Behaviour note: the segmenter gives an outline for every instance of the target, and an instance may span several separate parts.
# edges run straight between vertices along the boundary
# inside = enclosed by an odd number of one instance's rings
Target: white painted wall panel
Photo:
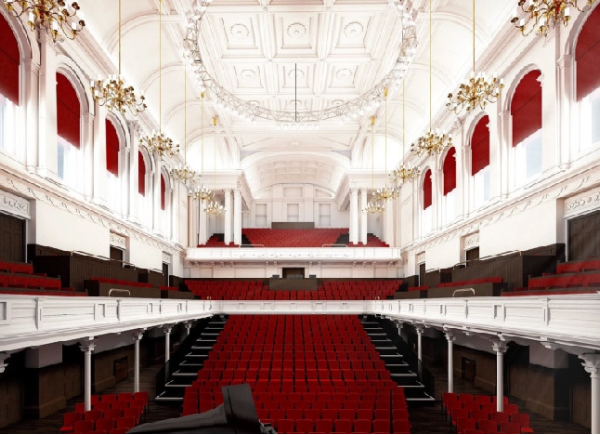
[[[158,248],[148,245],[136,239],[130,239],[130,262],[139,268],[156,269],[162,270],[162,250]]]
[[[461,253],[460,238],[454,238],[440,243],[426,250],[426,266],[427,270],[444,268],[453,266],[461,261]]]

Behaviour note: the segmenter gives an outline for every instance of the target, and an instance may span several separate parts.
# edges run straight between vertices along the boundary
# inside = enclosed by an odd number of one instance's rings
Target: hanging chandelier
[[[55,43],[60,37],[59,29],[66,38],[71,40],[75,39],[85,26],[85,22],[79,12],[79,19],[76,19],[78,12],[80,8],[77,2],[72,2],[68,7],[66,2],[62,0],[3,0],[4,4],[14,17],[19,17],[27,12],[28,18],[27,23],[31,30],[46,28]],[[15,3],[20,6],[20,13],[14,7]]]
[[[429,156],[440,154],[446,147],[450,147],[452,144],[452,140],[451,135],[447,135],[436,130],[434,131],[432,127],[432,48],[433,44],[432,33],[432,1],[430,0],[429,3],[429,39],[430,37],[429,61],[429,129],[425,135],[418,138],[416,143],[411,144],[411,152],[415,153],[418,157],[425,154]]]
[[[178,168],[171,169],[170,174],[173,179],[185,185],[188,189],[188,190],[195,186],[198,182],[199,177],[197,172],[188,167],[187,162],[187,110],[187,61],[184,56],[184,165]]]
[[[204,210],[207,214],[214,215],[220,215],[225,211],[224,206],[217,202],[214,193],[211,193],[211,199],[208,201]],[[212,120],[215,131],[215,140],[213,150],[213,185],[215,184],[216,168],[216,146],[217,148],[216,138],[218,118],[217,116],[213,116]]]
[[[375,86],[357,98],[317,111],[304,111],[298,112],[287,110],[274,110],[239,98],[233,93],[225,89],[208,71],[201,55],[201,48],[204,41],[201,27],[203,19],[212,0],[198,0],[188,15],[187,29],[183,44],[186,52],[192,62],[199,87],[201,91],[208,90],[215,103],[226,108],[232,113],[251,121],[262,119],[274,121],[281,126],[299,122],[307,126],[313,126],[321,121],[338,117],[344,120],[357,117],[381,104],[383,88],[393,83],[398,83],[404,76],[415,54],[417,45],[417,34],[415,20],[417,13],[411,2],[404,0],[391,0],[390,5],[394,7],[402,23],[402,37],[400,45],[400,55],[389,73]]]
[[[106,80],[97,80],[91,82],[91,89],[94,99],[99,102],[100,106],[106,106],[109,111],[117,110],[125,115],[127,108],[132,115],[136,116],[147,108],[143,93],[137,98],[133,86],[129,86],[125,85],[121,72],[121,29],[122,25],[121,18],[121,0],[119,0],[118,5],[118,75],[110,75]]]
[[[158,77],[159,85],[159,117],[159,130],[154,132],[149,136],[142,137],[140,140],[140,144],[148,150],[151,154],[156,153],[161,158],[165,156],[174,156],[178,154],[179,145],[174,145],[173,141],[162,132],[162,0],[159,0],[159,67],[158,69],[159,73]]]
[[[458,115],[464,110],[468,112],[477,108],[477,107],[484,111],[488,103],[496,103],[503,87],[504,87],[503,80],[498,78],[495,73],[490,80],[483,72],[476,73],[476,63],[475,59],[476,45],[475,24],[476,20],[475,9],[475,0],[473,0],[472,5],[472,69],[471,76],[468,81],[463,80],[460,85],[456,95],[449,93],[446,107],[453,111]],[[526,0],[530,2],[535,0]]]
[[[219,203],[215,200],[214,199],[209,201],[204,209],[205,212],[210,215],[219,215],[223,213],[225,211],[224,206]]]
[[[397,199],[399,195],[399,191],[393,186],[388,186],[386,177],[385,187],[378,188],[375,194],[377,200],[385,202],[389,200],[393,200]],[[389,93],[388,88],[384,88],[384,123],[385,127],[384,130],[385,152],[384,156],[385,162],[385,173],[387,177],[388,172],[387,167],[388,155],[387,157],[388,141],[387,127],[388,97]]]
[[[371,201],[368,202],[366,207],[362,211],[363,213],[370,214],[379,214],[385,211],[385,206],[379,203],[377,192],[373,192]],[[371,146],[372,150],[371,171],[371,190],[373,190],[374,180],[374,170],[375,148],[374,136],[375,116],[370,116],[371,128]]]
[[[214,195],[212,191],[208,188],[206,186],[200,185],[200,180],[198,180],[198,184],[193,190],[189,192],[189,195],[192,200],[199,201],[210,201],[214,199]],[[204,161],[205,157],[204,150],[204,122],[205,108],[204,103],[206,95],[203,91],[200,96],[201,98],[201,165],[201,172],[200,176],[204,175]]]
[[[548,32],[551,26],[555,26],[561,23],[567,28],[571,18],[571,7],[580,12],[588,11],[595,0],[587,0],[583,9],[579,8],[578,4],[578,0],[519,0],[518,5],[513,14],[511,21],[523,36],[527,36],[536,30],[539,36],[547,37]],[[518,15],[519,11],[518,7],[527,17],[519,19]],[[531,23],[531,28],[527,28]]]

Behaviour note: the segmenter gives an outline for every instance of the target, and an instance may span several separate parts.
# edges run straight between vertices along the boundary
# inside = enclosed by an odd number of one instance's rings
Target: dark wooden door
[[[479,254],[479,247],[478,247],[466,251],[466,260],[469,261],[475,260],[479,259],[480,255]]]
[[[419,265],[419,286],[423,286],[425,281],[426,268],[426,264],[424,263],[423,263]]]
[[[169,285],[169,264],[167,263],[162,263],[162,269],[164,280],[164,285],[167,286]]]
[[[590,214],[569,220],[568,229],[568,261],[574,261],[600,257],[600,211]]]
[[[283,268],[282,271],[283,277],[284,279],[288,279],[290,277],[296,278],[301,276],[303,279],[305,276],[305,269],[303,268]]]
[[[0,213],[0,259],[7,261],[20,262],[25,262],[25,220],[8,215]]]
[[[123,250],[112,246],[110,248],[110,258],[113,260],[123,261],[124,255]]]

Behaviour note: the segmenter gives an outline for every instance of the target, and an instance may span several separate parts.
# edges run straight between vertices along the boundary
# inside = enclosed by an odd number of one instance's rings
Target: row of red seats
[[[339,434],[358,433],[363,434],[367,433],[382,434],[388,434],[392,433],[389,419],[371,420],[372,419],[358,420],[335,420],[335,425],[333,420],[317,420],[307,419],[293,420],[283,419],[277,421],[276,427],[277,433],[305,433],[303,434],[318,433],[329,434],[334,433]],[[393,432],[396,433],[410,433],[408,432]],[[399,421],[397,425],[403,425]]]
[[[205,244],[198,244],[197,247],[200,248],[219,248],[234,247],[238,247],[240,246],[233,244],[235,243],[231,242],[228,245],[224,243],[225,242],[219,239],[223,237],[221,236],[216,236],[214,235],[209,238]]]
[[[425,291],[429,290],[429,286],[411,286],[413,287],[408,287],[408,291]]]
[[[450,287],[463,286],[480,284],[487,283],[502,283],[503,281],[502,277],[490,277],[486,278],[482,278],[470,280],[456,282],[444,283],[440,283],[437,287]]]
[[[269,359],[260,361],[256,360],[241,360],[237,361],[229,358],[222,360],[208,360],[204,362],[204,368],[211,369],[218,369],[222,370],[229,369],[234,370],[238,369],[251,370],[259,370],[263,371],[273,369],[289,368],[290,369],[294,366],[294,362],[297,361],[296,367],[300,366],[304,369],[334,369],[338,370],[365,369],[385,369],[385,363],[380,360],[365,360],[361,359],[351,360],[341,357],[340,360],[334,359],[315,360],[313,356],[309,354],[304,359],[292,358],[288,360],[273,360]]]
[[[34,273],[33,265],[28,263],[12,262],[4,261],[0,261],[0,272],[2,272],[28,274],[30,275]]]
[[[0,290],[0,294],[26,295],[33,296],[31,295],[40,296],[48,296],[71,297],[86,297],[89,295],[85,292],[79,292],[65,291],[64,287],[61,291],[34,290],[29,290],[25,292],[21,291]]]
[[[368,243],[364,244],[361,242],[355,243],[357,244],[348,243],[349,248],[350,247],[364,247],[362,246],[371,247],[389,247],[389,245],[377,237],[375,236],[368,235],[367,238],[367,242]]]
[[[600,271],[600,259],[587,259],[589,260],[567,262],[558,264],[556,271],[557,274],[570,273],[579,273],[589,271]]]
[[[21,288],[38,289],[61,290],[61,281],[57,278],[51,278],[32,275],[20,275],[0,274],[0,287],[10,287]]]
[[[100,283],[107,283],[126,286],[137,287],[150,288],[155,287],[149,283],[144,283],[121,280],[111,278],[99,277],[92,277],[89,281],[96,281]]]
[[[375,346],[371,343],[338,343],[335,346],[323,343],[319,340],[311,340],[308,336],[306,341],[302,343],[286,342],[278,344],[271,343],[255,345],[253,351],[244,351],[243,344],[237,344],[221,343],[213,347],[213,350],[237,353],[231,358],[244,359],[255,358],[257,354],[268,353],[293,352],[296,350],[301,350],[315,352],[356,352],[375,351]],[[282,336],[278,334],[268,333],[264,336],[274,341]]]
[[[348,228],[339,228],[335,229],[329,228],[307,229],[256,229],[248,228],[242,230],[243,235],[254,245],[262,245],[266,247],[321,247],[324,245],[335,244],[340,236],[348,233]]]
[[[584,273],[580,274],[565,276],[558,275],[552,276],[544,276],[529,279],[528,290],[544,290],[554,288],[585,287],[600,287],[600,273]]]

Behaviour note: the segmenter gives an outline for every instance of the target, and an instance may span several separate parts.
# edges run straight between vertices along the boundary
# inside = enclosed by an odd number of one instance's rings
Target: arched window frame
[[[475,210],[479,208],[489,200],[490,196],[490,133],[489,126],[490,120],[489,115],[481,112],[471,125],[471,129],[468,135],[471,154],[470,164],[471,202],[471,208]]]
[[[419,209],[419,232],[422,237],[430,233],[433,228],[433,172],[431,168],[425,168],[423,169],[420,182],[421,202]]]
[[[152,227],[153,218],[152,203],[152,184],[153,162],[150,156],[144,148],[140,147],[138,157],[138,166],[137,170],[138,180],[138,215],[140,218],[142,225],[149,229]],[[143,178],[139,172],[141,167],[140,162],[143,162],[145,169],[145,173]],[[144,184],[143,187],[140,181],[143,180]]]
[[[128,193],[129,181],[125,176],[125,158],[127,146],[127,131],[122,120],[114,114],[109,113],[106,118],[106,163],[106,172],[107,180],[106,184],[107,200],[110,208],[114,211],[118,213],[126,209],[125,203],[128,198]],[[114,170],[114,161],[110,161],[109,148],[109,123],[114,129],[119,147],[116,156],[116,174],[110,170],[111,166]]]
[[[443,153],[440,160],[442,169],[442,216],[443,224],[447,224],[453,221],[456,216],[457,188],[457,164],[456,160],[457,156],[455,147],[450,147]]]
[[[170,237],[171,233],[171,220],[173,185],[167,168],[163,167],[161,171],[160,196],[161,203],[159,208],[161,229],[164,236]]]

